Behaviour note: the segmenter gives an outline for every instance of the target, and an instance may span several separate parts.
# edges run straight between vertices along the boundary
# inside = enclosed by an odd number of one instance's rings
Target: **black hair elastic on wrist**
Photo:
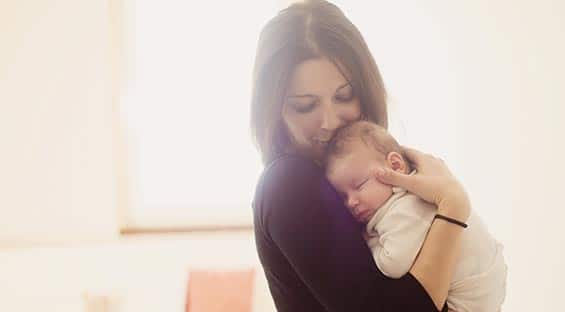
[[[434,218],[434,220],[436,219],[440,219],[444,220],[453,224],[455,224],[464,228],[466,228],[469,226],[465,223],[446,216],[440,214],[436,214]]]

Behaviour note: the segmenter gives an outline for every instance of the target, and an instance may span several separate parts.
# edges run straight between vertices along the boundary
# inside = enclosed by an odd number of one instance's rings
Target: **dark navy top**
[[[257,186],[253,205],[256,246],[277,310],[285,312],[360,311],[376,312],[403,311],[437,311],[433,302],[421,284],[409,273],[399,279],[390,279],[378,270],[371,253],[361,234],[362,227],[350,214],[335,190],[325,177],[323,170],[312,161],[298,156],[285,155],[277,159],[265,168]],[[441,311],[447,311],[446,304]]]

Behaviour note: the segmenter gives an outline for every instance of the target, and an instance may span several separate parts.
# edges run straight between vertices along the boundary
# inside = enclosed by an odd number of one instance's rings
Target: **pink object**
[[[253,281],[255,273],[253,269],[238,271],[190,271],[185,312],[252,312]]]

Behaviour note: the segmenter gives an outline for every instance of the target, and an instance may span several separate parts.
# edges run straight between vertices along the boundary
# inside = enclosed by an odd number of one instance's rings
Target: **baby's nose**
[[[359,203],[357,199],[353,198],[348,198],[347,203],[348,208],[352,209],[356,209],[355,208],[358,204]]]

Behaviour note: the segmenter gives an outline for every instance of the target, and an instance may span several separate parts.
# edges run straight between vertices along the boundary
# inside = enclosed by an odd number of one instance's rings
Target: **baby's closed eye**
[[[357,184],[355,188],[359,190],[360,189],[369,181],[369,178],[367,178],[365,179],[359,183]]]

